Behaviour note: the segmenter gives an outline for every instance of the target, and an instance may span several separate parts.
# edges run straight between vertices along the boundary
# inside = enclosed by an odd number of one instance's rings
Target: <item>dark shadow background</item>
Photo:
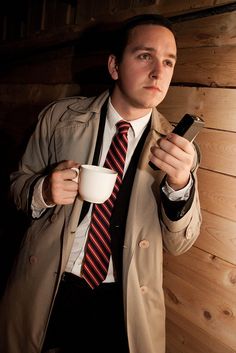
[[[17,255],[25,232],[31,220],[26,217],[23,213],[17,210],[10,197],[9,189],[10,183],[10,175],[13,171],[17,170],[19,161],[26,147],[28,140],[36,125],[39,112],[48,102],[35,100],[31,103],[23,104],[12,102],[12,104],[2,101],[4,107],[0,114],[0,158],[1,162],[0,185],[0,200],[2,208],[1,214],[0,227],[0,296],[3,294],[9,274]],[[71,41],[61,43],[50,46],[39,48],[23,48],[16,53],[12,52],[8,53],[1,57],[0,62],[0,82],[7,83],[8,73],[10,78],[10,84],[15,84],[12,81],[12,72],[18,67],[30,65],[40,58],[46,61],[48,56],[55,48],[61,50],[67,47],[73,47],[73,55],[70,68],[71,72],[72,82],[78,84],[80,88],[79,95],[88,96],[96,95],[111,87],[112,83],[107,70],[107,60],[112,41],[117,30],[118,24],[97,23],[87,28]],[[18,76],[14,81],[17,83]],[[31,81],[34,82],[34,76]],[[27,77],[27,70],[25,73]]]
[[[79,83],[81,89],[80,94],[86,96],[96,95],[107,89],[112,87],[112,82],[107,67],[107,63],[108,57],[112,50],[119,27],[119,23],[107,23],[101,22],[90,26],[83,31],[78,39],[74,44],[74,56],[72,62],[71,68],[73,80],[74,82]]]
[[[9,176],[13,169],[14,171],[17,165],[19,156],[17,152],[19,149],[14,140],[4,129],[0,129],[0,158],[2,166],[0,176],[0,195],[1,211],[0,234],[0,244],[1,242],[0,251],[0,296],[2,295],[13,263],[17,254],[24,232],[28,224],[28,219],[22,212],[18,212],[10,199],[9,193],[10,181]]]

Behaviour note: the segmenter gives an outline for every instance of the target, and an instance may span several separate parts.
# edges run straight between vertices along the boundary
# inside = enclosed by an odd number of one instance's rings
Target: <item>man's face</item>
[[[164,27],[156,25],[141,25],[134,28],[130,33],[127,45],[124,51],[121,61],[118,63],[115,57],[111,55],[108,62],[108,67],[112,78],[116,81],[114,90],[112,96],[112,101],[118,111],[122,111],[134,109],[139,110],[149,110],[159,104],[164,99],[170,84],[173,73],[176,60],[176,45],[174,37],[170,30]]]

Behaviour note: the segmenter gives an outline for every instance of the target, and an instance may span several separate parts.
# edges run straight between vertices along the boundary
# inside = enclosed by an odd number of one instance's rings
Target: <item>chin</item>
[[[153,104],[153,107],[156,107],[163,101],[164,97],[163,98],[159,99],[161,98],[155,100]]]
[[[143,103],[143,105],[145,109],[152,108],[153,108],[159,105],[162,101],[162,99],[154,99],[150,101],[148,101],[148,100]]]
[[[144,104],[146,108],[152,108],[157,106],[163,101],[164,97],[164,96],[157,95],[159,96],[152,97],[148,97],[144,100],[145,99],[142,99],[142,103]]]
[[[139,96],[141,95],[134,97],[136,96],[131,97],[130,102],[132,102],[132,105],[138,109],[149,109],[153,108],[157,106],[161,103],[164,98],[162,95],[160,98],[160,95],[151,97],[143,94],[143,96]]]

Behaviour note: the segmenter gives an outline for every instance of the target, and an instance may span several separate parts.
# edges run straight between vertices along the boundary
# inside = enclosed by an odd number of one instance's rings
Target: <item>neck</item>
[[[150,112],[151,112],[152,108],[142,108],[133,106],[129,104],[121,99],[115,97],[117,96],[113,95],[111,97],[111,102],[116,111],[120,114],[119,115],[127,121],[137,120],[138,119],[143,117]]]

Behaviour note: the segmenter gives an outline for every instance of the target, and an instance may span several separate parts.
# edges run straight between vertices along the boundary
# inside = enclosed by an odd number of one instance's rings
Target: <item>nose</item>
[[[160,79],[162,77],[163,73],[163,67],[160,61],[159,60],[155,60],[152,65],[150,73],[150,77],[154,79]]]

